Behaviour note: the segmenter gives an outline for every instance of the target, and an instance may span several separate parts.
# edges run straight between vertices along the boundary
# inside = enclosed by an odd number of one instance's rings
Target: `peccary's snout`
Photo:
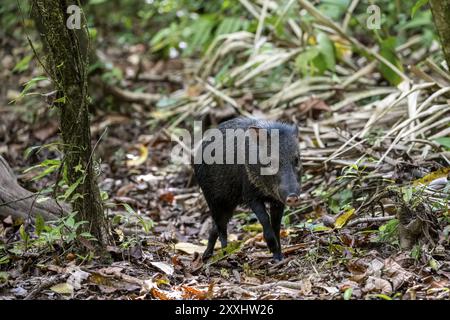
[[[300,187],[298,182],[294,175],[290,175],[284,175],[284,180],[283,178],[279,187],[279,193],[282,201],[287,205],[291,207],[295,207],[299,206],[300,202]]]
[[[300,199],[298,195],[294,194],[290,194],[286,199],[286,204],[291,207],[295,207],[299,206],[300,202]]]

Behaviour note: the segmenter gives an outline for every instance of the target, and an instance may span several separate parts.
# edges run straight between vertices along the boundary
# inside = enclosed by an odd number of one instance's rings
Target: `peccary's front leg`
[[[285,205],[280,202],[272,202],[274,203],[270,203],[270,212],[271,224],[278,243],[278,245],[280,249],[280,260],[282,259],[281,246],[280,235],[281,223],[283,215],[284,210],[284,206]]]
[[[259,201],[254,201],[250,203],[250,207],[256,215],[263,227],[263,234],[269,249],[273,254],[273,258],[276,262],[282,260],[282,257],[280,247],[278,243],[277,238],[272,227],[271,223],[263,202]]]

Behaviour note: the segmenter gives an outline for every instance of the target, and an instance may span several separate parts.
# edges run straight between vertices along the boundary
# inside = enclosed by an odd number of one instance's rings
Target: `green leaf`
[[[311,72],[309,72],[310,66],[312,62],[320,53],[319,49],[316,47],[311,47],[306,50],[298,55],[295,61],[295,64],[301,74],[302,73],[303,75],[307,75]]]
[[[429,2],[429,0],[418,0],[414,6],[413,7],[411,11],[411,18],[414,18],[415,15],[418,10]]]
[[[384,294],[373,294],[366,296],[369,298],[379,298],[385,300],[392,300],[392,298]]]
[[[390,37],[381,42],[380,46],[381,46],[380,52],[381,56],[382,56],[401,71],[403,71],[403,67],[395,52],[396,38]],[[394,71],[390,67],[383,63],[379,66],[379,70],[385,79],[392,85],[396,86],[402,82],[402,78]]]
[[[79,179],[68,188],[63,196],[63,199],[66,201],[72,194],[82,181],[83,177],[80,177]]]
[[[4,264],[8,264],[10,260],[8,255],[7,257],[6,255],[4,256],[0,256],[0,265]]]
[[[54,101],[54,103],[60,103],[65,104],[66,100],[66,97],[64,96],[60,98],[59,98]]]
[[[13,102],[20,99],[24,97],[26,93],[28,93],[31,89],[35,87],[38,82],[43,81],[49,79],[45,76],[39,76],[31,79],[27,82],[25,84],[24,88],[16,99],[11,101],[12,102]]]
[[[450,150],[450,137],[440,137],[442,138],[438,138],[433,141],[435,141],[441,145],[445,147],[445,148]]]
[[[36,215],[35,224],[35,231],[38,236],[40,236],[45,227],[45,222],[43,218],[40,214],[38,214]]]
[[[133,210],[131,206],[126,203],[122,203],[123,206],[128,213],[133,215],[137,215],[137,213]]]
[[[344,300],[350,300],[352,296],[353,292],[353,288],[347,288],[345,291],[343,296]]]
[[[72,229],[75,225],[75,222],[74,215],[70,215],[64,222],[64,224],[68,227]]]
[[[322,56],[325,62],[327,68],[333,71],[335,70],[336,63],[335,52],[334,44],[333,43],[325,33],[322,32],[318,34],[317,39],[317,45]]]
[[[26,231],[24,225],[22,224],[19,229],[19,233],[21,237],[21,238],[24,242],[28,242],[29,240],[29,236]]]
[[[413,194],[413,189],[410,187],[406,187],[404,188],[403,189],[403,200],[407,203],[409,203],[411,201]]]
[[[9,276],[10,275],[6,272],[0,272],[0,283],[6,282],[8,280]],[[0,259],[1,261],[1,257]]]
[[[15,72],[23,72],[27,70],[29,66],[30,61],[32,60],[33,56],[32,54],[28,55],[27,55],[16,64],[12,71]]]

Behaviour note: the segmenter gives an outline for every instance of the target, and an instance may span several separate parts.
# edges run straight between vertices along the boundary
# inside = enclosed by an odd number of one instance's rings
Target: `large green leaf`
[[[403,67],[400,61],[395,52],[396,40],[394,37],[389,37],[381,42],[381,47],[380,52],[381,56],[382,56],[401,71],[403,71]],[[384,63],[381,63],[379,70],[384,78],[392,85],[396,86],[402,82],[402,78],[397,73]]]

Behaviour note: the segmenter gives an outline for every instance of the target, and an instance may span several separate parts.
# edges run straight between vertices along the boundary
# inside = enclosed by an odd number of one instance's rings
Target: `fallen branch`
[[[15,219],[21,219],[25,220],[29,217],[33,218],[39,213],[46,221],[55,220],[70,211],[70,207],[66,204],[59,205],[55,200],[49,199],[43,202],[36,201],[40,194],[30,192],[19,185],[15,176],[12,170],[4,158],[0,156],[0,217],[4,218],[10,216],[11,216]]]

